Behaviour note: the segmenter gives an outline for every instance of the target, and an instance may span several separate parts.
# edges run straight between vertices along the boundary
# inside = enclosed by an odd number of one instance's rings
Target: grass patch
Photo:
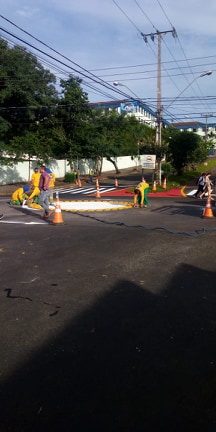
[[[201,164],[194,169],[191,169],[186,171],[181,175],[169,175],[168,179],[169,183],[176,183],[176,185],[183,186],[189,183],[194,183],[195,185],[195,182],[198,176],[203,172],[211,171],[216,169],[216,158],[211,158],[206,162],[202,164]]]
[[[151,183],[149,183],[149,192],[163,192],[168,191],[172,189],[177,188],[181,186],[179,182],[172,181],[168,181],[170,182],[167,182],[166,189],[163,188],[161,184],[161,186],[159,185],[156,186],[156,191],[154,191],[152,190],[153,184]],[[128,194],[129,193],[134,193],[134,187],[131,187],[127,189]]]

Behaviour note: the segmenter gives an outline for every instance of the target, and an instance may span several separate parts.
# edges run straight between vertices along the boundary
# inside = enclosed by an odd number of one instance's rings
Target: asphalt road
[[[0,377],[0,432],[90,431],[111,432],[132,432],[165,430],[215,431],[216,425],[216,318],[216,295],[215,291],[216,271],[216,218],[202,219],[204,203],[190,198],[152,198],[150,208],[76,214],[63,212],[64,223],[56,225],[41,220],[39,213],[9,206],[4,198],[0,198],[0,207],[5,217],[0,222],[0,265],[1,277],[0,326],[1,348]]]

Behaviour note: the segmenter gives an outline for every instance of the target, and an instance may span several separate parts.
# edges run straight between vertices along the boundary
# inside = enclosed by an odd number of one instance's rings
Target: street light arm
[[[204,72],[197,76],[182,90],[166,108],[166,110],[170,108],[170,107],[184,92],[198,79],[205,76],[213,74],[211,73],[213,72],[209,70],[209,71]]]
[[[134,95],[137,100],[140,100],[140,98],[126,85],[120,82],[116,81],[112,83],[114,84],[113,85],[117,87],[118,86],[122,86],[126,88]]]

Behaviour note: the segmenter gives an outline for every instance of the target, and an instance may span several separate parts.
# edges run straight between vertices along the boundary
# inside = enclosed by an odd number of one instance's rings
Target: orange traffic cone
[[[60,203],[59,198],[58,192],[56,192],[56,197],[55,210],[54,214],[53,223],[58,224],[58,223],[62,223],[64,222],[62,216]]]
[[[210,218],[214,217],[211,204],[211,199],[209,196],[207,199],[206,206],[203,212],[203,217],[212,217]]]
[[[100,198],[101,197],[99,187],[97,187],[96,192],[96,198]]]
[[[165,177],[163,183],[162,187],[165,189],[166,189],[166,179]]]
[[[154,180],[153,184],[152,191],[156,191],[156,180]]]
[[[78,179],[78,186],[81,187],[82,187],[82,184],[80,179]]]
[[[115,187],[118,187],[118,182],[117,178],[115,178],[115,182],[114,183]]]
[[[97,177],[96,180],[96,188],[99,188],[99,182]]]

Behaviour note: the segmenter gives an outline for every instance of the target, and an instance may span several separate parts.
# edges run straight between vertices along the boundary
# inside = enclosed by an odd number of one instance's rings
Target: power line
[[[123,69],[135,68],[139,67],[148,66],[157,66],[157,63],[155,62],[151,63],[144,63],[132,65],[119,66],[115,66],[103,68],[92,69],[91,71],[94,72],[110,70]],[[164,65],[172,63],[181,62],[186,62],[190,60],[190,61],[201,60],[207,59],[216,58],[216,53],[215,55],[200,57],[189,58],[184,59],[170,60],[162,61],[163,66]],[[197,66],[202,66],[202,65],[206,66],[207,65],[206,63],[202,64],[204,63],[200,64]]]
[[[122,13],[130,22],[135,28],[138,32],[139,34],[140,32],[140,30],[128,15],[118,4],[115,0],[112,0],[113,2],[116,6]]]
[[[171,26],[172,26],[172,24],[169,18],[160,2],[160,0],[157,0],[157,2],[159,5],[164,15],[168,21]],[[176,33],[177,39],[178,41],[183,54],[185,59],[186,59],[185,51],[184,50],[180,40],[177,34]],[[187,63],[190,70],[193,75],[194,78],[196,76],[194,75],[190,64],[189,65],[189,61],[187,59]],[[202,95],[202,92],[198,82],[196,82],[196,84],[198,88],[201,95]],[[185,77],[188,84],[189,82],[186,76]],[[196,95],[196,92],[194,88],[192,87],[193,90]]]
[[[49,49],[62,57],[73,64],[77,67],[81,69],[82,70],[78,70],[66,64],[60,60],[59,60],[47,53],[46,53],[38,48],[20,38],[19,37],[4,29],[2,29],[3,31],[22,42],[26,44],[37,51],[44,54],[50,58],[69,68],[75,72],[87,78],[91,78],[93,82],[113,91],[113,90],[112,86],[101,79],[95,75],[91,72],[74,62],[70,59],[51,47],[47,44],[37,38],[14,23],[0,14],[0,17],[8,22],[29,36]],[[128,97],[128,95],[124,92],[118,89],[115,91],[121,95]],[[112,97],[113,99],[113,96],[109,96]]]
[[[149,17],[140,5],[137,0],[134,0],[136,4],[150,23],[155,31],[156,32],[149,33],[150,39],[151,37],[152,42],[154,42],[154,35],[157,35],[159,32]],[[175,28],[169,19],[163,7],[162,7],[160,2],[158,0],[158,3],[162,10],[166,18],[171,26],[173,30],[173,34],[176,38],[180,45],[180,41],[176,32]],[[172,54],[169,48],[166,44],[162,38],[162,40],[165,44],[169,52],[169,53],[172,57],[177,65],[179,70],[181,71],[188,83],[187,74],[186,75],[185,72],[177,62],[175,58]],[[178,91],[180,91],[179,87],[172,78],[172,77],[164,67],[165,63],[161,62],[161,66]],[[119,7],[115,0],[114,2],[121,11],[136,29],[139,30],[138,28],[129,16],[125,13],[123,9]],[[194,74],[183,49],[182,45],[181,44],[181,48],[186,61],[191,73],[194,77]],[[148,43],[147,34],[140,32],[143,37],[145,42]],[[192,88],[193,92],[196,94],[195,90],[196,89]],[[156,53],[152,50],[155,56],[156,56]],[[200,89],[198,85],[198,87],[201,94],[202,94]],[[147,45],[151,48],[149,44]],[[127,72],[126,74],[123,75],[127,75]],[[130,78],[127,79],[130,80]],[[121,81],[123,81],[122,78]],[[139,79],[138,77],[137,80]]]
[[[28,46],[32,46],[34,50],[43,53],[43,55],[48,56],[54,61],[61,64],[63,66],[70,69],[70,71],[64,70],[62,67],[54,65],[50,60],[43,60],[43,61],[61,74],[65,74],[66,76],[71,75],[71,70],[77,74],[82,76],[82,84],[83,86],[92,90],[106,97],[113,99],[115,99],[112,95],[105,91],[114,91],[113,87],[110,83],[103,80],[103,76],[97,76],[91,72],[98,71],[97,69],[89,71],[61,54],[61,53],[57,51],[31,34],[15,24],[11,21],[1,15],[0,16],[1,18],[5,20],[12,25],[37,41],[64,58],[73,63],[77,68],[73,67],[59,60],[55,57],[50,55],[34,46],[30,44]],[[135,28],[140,34],[140,30],[128,15],[120,7],[115,0],[112,1],[126,17]],[[131,96],[119,89],[115,89],[115,92],[124,97],[131,98]],[[149,76],[151,77],[134,78],[133,81],[143,79],[151,79],[157,77]],[[166,65],[173,62],[161,62],[163,68],[165,69]],[[169,75],[175,77],[186,75],[185,73],[181,74]],[[18,37],[11,33],[12,37],[16,39]],[[153,27],[156,28],[149,18],[146,16],[150,21]],[[187,61],[186,57],[185,55],[185,60],[179,60],[180,62]],[[97,87],[98,85],[107,90],[104,90]],[[215,56],[208,56],[207,58],[215,58]],[[24,41],[24,45],[29,43]],[[116,69],[114,68],[104,68],[107,69]],[[143,74],[146,72],[138,72]],[[123,76],[127,76],[126,72]],[[95,81],[91,78],[95,77]],[[138,3],[136,0],[135,2],[137,5]],[[167,68],[166,74],[169,70]],[[105,83],[106,87],[102,84]],[[136,66],[130,66],[135,68]],[[194,69],[197,66],[193,66]],[[84,74],[85,70],[87,72]],[[155,56],[154,51],[152,50]],[[122,66],[119,68],[123,68]],[[127,79],[131,80],[130,78]]]

